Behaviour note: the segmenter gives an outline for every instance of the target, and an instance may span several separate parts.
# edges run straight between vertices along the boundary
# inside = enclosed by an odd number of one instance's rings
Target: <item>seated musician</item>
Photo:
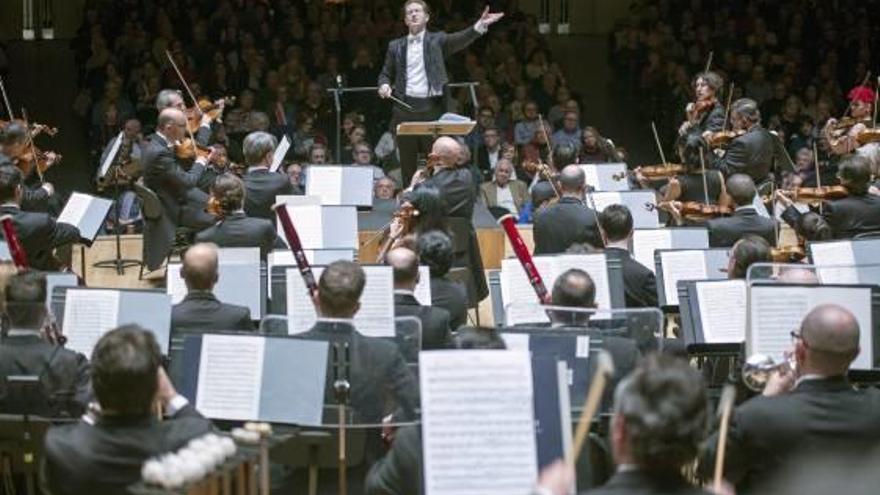
[[[749,267],[755,263],[768,263],[772,261],[770,246],[764,238],[754,235],[746,235],[735,243],[733,247],[730,249],[727,269],[728,279],[745,279],[747,275]]]
[[[696,135],[688,135],[683,140],[679,152],[682,162],[687,168],[687,173],[670,178],[665,188],[661,190],[663,194],[662,201],[676,201],[705,203],[708,197],[708,204],[718,204],[722,194],[724,178],[719,171],[710,169],[712,155],[704,139]],[[702,169],[704,161],[706,165],[705,176]]]
[[[851,103],[850,108],[850,115],[846,118],[852,125],[837,129],[840,123],[834,118],[829,118],[823,129],[823,136],[829,145],[829,151],[835,155],[846,155],[854,153],[867,159],[875,176],[880,170],[880,144],[873,142],[862,144],[858,141],[858,137],[872,126],[872,116],[874,112],[875,98],[875,90],[867,86],[857,86],[850,91],[847,96]]]
[[[746,98],[737,99],[732,105],[730,112],[733,131],[741,134],[732,139],[722,157],[716,159],[713,167],[720,171],[726,176],[740,173],[747,174],[760,188],[771,179],[771,172],[781,173],[788,170],[793,166],[790,162],[779,138],[761,126],[761,115],[757,103],[753,100]]]
[[[651,307],[656,307],[658,303],[657,298],[656,278],[653,272],[631,257],[629,250],[629,246],[633,233],[633,219],[629,210],[625,205],[613,204],[607,207],[598,215],[604,236],[606,251],[618,254],[621,260],[623,273],[626,303],[626,308]]]
[[[229,166],[228,151],[225,145],[221,143],[215,143],[210,146],[214,151],[210,159],[205,165],[205,169],[198,181],[198,188],[210,195],[212,184],[217,177],[226,173],[231,173]]]
[[[246,195],[243,181],[233,174],[228,173],[218,176],[215,180],[211,189],[211,196],[209,200],[209,208],[213,214],[219,218],[216,224],[203,230],[196,234],[196,242],[209,242],[221,247],[256,247],[260,248],[261,259],[266,259],[267,255],[275,248],[283,248],[285,244],[278,238],[276,230],[271,221],[261,218],[248,217],[245,213],[244,206]]]
[[[820,241],[831,240],[833,237],[833,232],[825,217],[817,212],[811,211],[802,214],[794,205],[794,202],[781,190],[776,190],[775,198],[785,207],[782,213],[781,217],[796,233],[799,238],[803,241]]]
[[[394,309],[395,317],[417,317],[421,323],[421,349],[427,350],[449,348],[451,337],[449,312],[442,308],[422,304],[415,298],[414,291],[419,282],[419,259],[417,254],[409,248],[399,247],[390,251],[384,261],[393,268],[394,288]]]
[[[717,94],[724,84],[723,78],[715,72],[704,72],[697,75],[692,82],[696,100],[687,104],[686,111],[687,118],[679,128],[679,136],[686,136],[690,134],[704,137],[710,132],[716,132],[723,129],[725,117],[725,111],[717,98]]]
[[[857,235],[872,232],[880,232],[880,196],[869,193],[871,177],[871,170],[869,161],[862,156],[855,155],[842,159],[838,166],[838,175],[841,185],[845,187],[849,195],[845,197],[824,203],[822,215],[832,230],[832,237],[836,239],[850,239]],[[794,208],[787,208],[783,218],[790,223],[797,223],[799,215]]]
[[[56,259],[53,250],[57,248],[68,247],[80,239],[80,234],[76,226],[58,222],[46,213],[22,211],[21,202],[24,189],[21,171],[16,167],[7,165],[0,167],[0,215],[11,215],[19,239],[26,253],[30,267],[37,270],[54,271],[69,263],[69,258],[62,260]]]
[[[417,240],[417,249],[421,264],[428,266],[430,271],[431,305],[448,311],[450,315],[450,328],[454,330],[460,327],[466,323],[468,306],[466,289],[462,283],[451,280],[448,276],[454,257],[453,246],[450,238],[443,230],[430,230],[421,234]]]
[[[32,271],[11,275],[5,290],[5,313],[9,326],[0,339],[0,413],[31,414],[49,417],[78,417],[83,413],[92,397],[92,391],[88,360],[82,354],[60,347],[60,343],[51,341],[54,336],[53,331],[46,332],[47,319],[46,300],[46,277]],[[39,399],[24,391],[16,392],[13,385],[7,382],[7,378],[13,375],[29,375],[39,377]]]
[[[0,133],[0,165],[18,166],[20,157],[29,153],[30,141],[28,128],[21,121],[10,121]],[[50,197],[54,197],[54,187],[50,182],[44,182],[36,186],[35,181],[36,173],[32,172],[29,176],[22,179],[22,190],[21,207],[26,211],[46,211]],[[51,151],[50,162],[57,160]]]
[[[96,345],[92,357],[92,381],[99,408],[82,417],[77,423],[50,428],[45,439],[45,456],[41,474],[43,493],[55,495],[79,495],[89,493],[127,493],[127,487],[141,479],[141,469],[144,462],[151,457],[178,450],[190,441],[211,431],[213,426],[182,396],[178,394],[162,367],[159,345],[151,332],[133,325],[120,327],[103,335]],[[156,417],[157,407],[161,407],[166,419],[160,422]]]
[[[568,165],[563,169],[559,179],[561,197],[557,203],[535,212],[533,229],[535,245],[534,255],[563,253],[574,243],[587,243],[594,247],[602,247],[602,241],[597,227],[598,223],[597,213],[584,203],[585,193],[585,172],[576,165]]]
[[[611,421],[610,442],[617,471],[605,485],[585,493],[590,495],[635,494],[699,495],[709,493],[689,483],[682,474],[698,452],[700,442],[704,436],[708,417],[706,388],[698,372],[689,366],[686,361],[662,355],[650,355],[617,386],[614,395],[613,417]],[[571,469],[555,463],[542,472],[535,495],[568,495],[573,478]]]
[[[272,207],[275,203],[277,195],[291,195],[296,192],[286,173],[282,172],[270,172],[269,167],[271,166],[277,142],[276,138],[270,134],[260,131],[256,131],[247,135],[243,142],[243,150],[247,171],[243,177],[246,191],[244,209],[248,216],[267,219],[275,223],[275,216]]]
[[[218,268],[218,253],[215,245],[208,243],[200,243],[192,246],[184,253],[180,270],[180,274],[187,287],[187,294],[183,300],[172,307],[171,318],[171,332],[227,330],[254,330],[250,311],[248,307],[224,303],[218,300],[213,293],[213,289],[219,277]]]
[[[736,485],[738,493],[757,493],[761,483],[777,473],[786,465],[796,466],[797,456],[814,453],[837,454],[844,452],[865,452],[880,443],[880,391],[874,388],[856,389],[848,382],[847,375],[850,365],[862,350],[859,345],[860,331],[870,332],[871,328],[861,328],[853,314],[843,307],[827,304],[813,308],[803,320],[799,329],[792,332],[795,367],[773,372],[761,396],[750,399],[734,410],[727,438],[725,465],[725,478]],[[717,447],[717,435],[706,443],[707,449],[701,460],[701,472],[711,474]]]

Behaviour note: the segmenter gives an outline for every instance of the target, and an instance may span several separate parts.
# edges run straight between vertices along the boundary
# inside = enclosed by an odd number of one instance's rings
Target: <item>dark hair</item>
[[[551,184],[545,180],[537,183],[532,187],[531,194],[531,200],[534,211],[544,203],[555,197],[555,193]]]
[[[30,271],[16,274],[9,278],[5,291],[6,313],[13,328],[38,329],[43,325],[46,313],[45,303],[46,299],[46,279],[44,275],[37,272]]]
[[[575,163],[577,155],[577,149],[569,144],[559,144],[553,147],[553,163],[560,169],[568,165]]]
[[[13,120],[6,125],[0,135],[0,143],[7,145],[24,142],[28,133],[27,127],[21,121]]]
[[[454,255],[453,245],[450,237],[444,232],[440,230],[432,230],[423,232],[418,236],[417,243],[418,254],[420,258],[421,263],[429,267],[431,277],[442,277],[446,275],[452,266]]]
[[[459,328],[453,340],[454,348],[462,350],[474,349],[475,350],[488,350],[497,349],[501,350],[506,349],[506,344],[494,327],[470,327],[468,326]]]
[[[332,263],[323,270],[319,282],[319,299],[322,312],[326,313],[325,316],[350,316],[358,304],[366,282],[366,275],[360,266],[350,261],[340,260]]]
[[[431,16],[431,11],[429,5],[423,0],[406,0],[401,8],[402,14],[405,18],[406,11],[406,7],[407,8],[409,4],[414,3],[421,5],[426,15]]]
[[[588,273],[579,269],[574,268],[566,271],[557,278],[552,289],[552,305],[556,306],[582,308],[589,308],[594,306],[595,302],[595,285],[592,279]]]
[[[799,220],[796,230],[799,235],[808,241],[821,241],[830,240],[833,236],[833,232],[830,226],[824,217],[815,212],[810,211],[802,215]]]
[[[433,186],[422,186],[417,188],[409,194],[408,200],[415,208],[419,213],[415,222],[415,232],[418,233],[433,230],[438,230],[447,231],[446,222],[446,211],[449,206],[442,197],[439,189]]]
[[[244,203],[246,193],[243,181],[238,177],[230,173],[225,173],[216,177],[211,187],[211,194],[215,198],[223,213],[228,214],[233,212],[242,208]]]
[[[91,362],[93,389],[102,409],[125,415],[146,415],[150,413],[158,384],[157,372],[161,362],[160,348],[153,334],[137,325],[126,325],[110,331],[100,338],[93,351]]]
[[[695,458],[700,443],[707,432],[708,404],[705,386],[699,373],[685,361],[671,356],[656,353],[647,356],[639,365],[615,390],[614,412],[624,421],[628,446],[639,469],[658,476],[675,476],[683,465]]]
[[[707,142],[699,134],[691,133],[684,138],[679,149],[679,154],[683,164],[691,171],[701,170],[702,166],[700,152],[703,149],[703,159],[707,164],[707,169],[710,158],[710,150]]]
[[[745,174],[732,174],[727,180],[726,184],[728,193],[737,206],[744,206],[752,203],[756,192],[755,184],[751,177]]]
[[[17,188],[22,184],[22,174],[20,170],[14,166],[10,165],[0,166],[0,202],[6,202],[14,199]]]
[[[599,221],[607,237],[608,241],[615,242],[625,239],[632,232],[633,226],[633,219],[628,207],[620,204],[612,204],[605,208],[599,215]]]
[[[853,155],[841,160],[838,166],[838,175],[840,179],[847,181],[846,187],[852,195],[863,195],[867,193],[871,176],[871,168],[868,159],[859,155]]]
[[[767,262],[771,261],[770,245],[764,238],[754,235],[746,235],[734,244],[730,252],[730,256],[734,258],[734,264],[732,267],[732,272],[728,274],[730,278],[741,279],[745,278],[749,267],[754,263]]]

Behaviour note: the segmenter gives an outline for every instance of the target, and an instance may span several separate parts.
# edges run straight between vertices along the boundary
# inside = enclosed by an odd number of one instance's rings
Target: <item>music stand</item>
[[[470,133],[477,123],[471,120],[465,121],[439,121],[413,122],[404,122],[399,124],[396,130],[397,138],[404,137],[429,137],[435,141],[440,135],[447,136],[464,136]],[[409,183],[416,170],[405,170],[401,169],[403,184]]]
[[[122,258],[121,249],[120,214],[122,189],[120,187],[120,183],[122,179],[119,174],[123,169],[118,165],[114,164],[107,176],[107,178],[112,184],[114,200],[114,215],[113,219],[114,223],[115,248],[115,258],[108,260],[103,260],[93,263],[94,268],[115,268],[118,275],[124,275],[125,268],[143,265],[141,260]],[[82,274],[85,275],[85,270]]]

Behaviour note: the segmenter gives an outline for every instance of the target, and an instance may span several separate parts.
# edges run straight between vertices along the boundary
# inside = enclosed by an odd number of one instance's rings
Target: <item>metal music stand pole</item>
[[[334,374],[336,378],[334,382],[334,387],[339,408],[338,415],[339,438],[338,443],[338,482],[340,495],[347,495],[347,465],[346,442],[346,421],[347,405],[350,395],[349,369],[350,363],[350,350],[348,342],[338,342],[333,344],[335,357],[334,368]],[[342,346],[342,352],[339,351]]]
[[[96,268],[115,268],[118,275],[124,275],[125,268],[141,265],[141,261],[133,259],[123,259],[121,253],[121,239],[120,226],[121,190],[119,184],[119,177],[117,174],[118,164],[108,174],[113,173],[113,187],[115,200],[114,201],[114,229],[116,249],[115,259],[99,261],[92,265]],[[85,272],[82,277],[85,278]]]

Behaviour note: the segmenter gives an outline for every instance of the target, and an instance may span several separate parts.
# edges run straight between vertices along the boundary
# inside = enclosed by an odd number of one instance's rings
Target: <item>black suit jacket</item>
[[[445,65],[445,60],[448,56],[461,50],[481,36],[472,26],[454,33],[436,32],[425,32],[423,40],[423,59],[430,92],[445,92],[445,87],[449,80]],[[393,87],[393,92],[396,97],[401,98],[405,97],[407,69],[407,35],[393,40],[389,43],[383,67],[378,77],[378,85],[388,84]]]
[[[791,169],[790,165],[779,138],[775,136],[759,125],[755,125],[746,133],[733,139],[730,143],[724,156],[716,161],[715,167],[727,176],[737,173],[745,173],[753,179],[756,185],[760,185],[774,169],[774,165],[779,166],[779,172]]]
[[[775,220],[761,216],[752,208],[736,210],[732,216],[712,219],[707,222],[709,234],[709,242],[711,247],[731,247],[741,238],[748,234],[758,235],[766,240],[772,246],[776,245]]]
[[[621,261],[624,283],[626,308],[657,307],[658,303],[657,297],[656,278],[652,271],[631,257],[630,253],[626,250],[620,248],[610,247],[606,249],[610,254],[618,256]]]
[[[49,430],[44,442],[45,454],[41,475],[44,492],[59,495],[100,494],[104,495],[128,493],[127,487],[141,479],[141,469],[144,462],[153,456],[178,450],[183,447],[192,439],[210,432],[212,428],[210,421],[201,416],[192,405],[187,405],[173,417],[159,423],[154,415],[130,417],[109,417],[98,419],[93,426],[82,420],[75,424],[54,427]]]
[[[268,219],[275,223],[275,215],[271,208],[275,203],[277,195],[291,195],[295,192],[286,173],[278,172],[273,173],[266,170],[254,170],[245,174],[243,178],[246,189],[246,196],[244,209],[248,216]]]
[[[85,410],[92,397],[89,361],[82,354],[50,344],[43,339],[37,331],[16,333],[13,329],[12,334],[0,340],[0,413],[23,413],[14,409],[16,400],[22,399],[6,388],[6,378],[11,375],[39,375],[46,401],[28,402],[28,413],[49,417],[79,417]]]
[[[585,205],[580,200],[570,197],[563,197],[556,204],[545,207],[536,213],[534,219],[533,231],[535,246],[534,255],[564,253],[572,244],[588,242],[591,246],[599,248],[603,246],[597,225],[597,217],[596,212]]]
[[[414,296],[407,294],[394,294],[395,316],[400,317],[412,316],[420,319],[422,326],[421,348],[424,350],[443,349],[451,347],[450,318],[449,312],[441,308],[421,305]]]
[[[171,326],[173,332],[184,331],[249,330],[254,329],[249,308],[220,302],[211,292],[189,292],[182,301],[172,307]]]
[[[8,214],[12,216],[17,235],[26,253],[29,264],[32,269],[48,271],[56,271],[59,267],[53,255],[53,248],[76,242],[80,239],[80,233],[75,226],[55,221],[52,217],[44,213],[22,211],[19,207],[12,205],[0,206],[0,215]]]
[[[825,203],[824,208],[824,217],[832,229],[834,238],[839,239],[847,239],[866,232],[880,232],[880,197],[872,194],[856,195]]]
[[[446,310],[450,316],[450,328],[454,331],[467,323],[467,312],[468,306],[466,289],[461,283],[455,282],[443,277],[432,277],[430,280],[432,301],[432,305]]]
[[[216,244],[220,247],[260,247],[261,259],[266,259],[268,253],[277,247],[282,249],[285,245],[278,239],[276,230],[271,222],[265,219],[248,217],[242,212],[236,212],[219,221],[215,225],[203,230],[196,235],[196,242],[211,242]]]
[[[422,462],[422,450],[421,429],[419,425],[402,427],[396,432],[391,449],[371,467],[366,479],[365,494],[370,495],[414,495],[423,493]]]
[[[831,455],[836,451],[865,452],[880,443],[880,390],[873,388],[855,391],[844,377],[802,381],[791,393],[773,397],[758,396],[737,407],[732,416],[728,437],[725,461],[725,478],[737,485],[738,493],[746,493],[758,483],[779,472],[783,466],[798,456],[816,454]],[[707,449],[701,459],[701,471],[711,477],[717,445],[717,433],[706,442]]]
[[[672,473],[666,478],[659,478],[640,471],[635,471],[618,472],[611,477],[605,485],[585,493],[589,495],[706,495],[710,493],[698,487],[688,484],[686,480],[676,473]]]

